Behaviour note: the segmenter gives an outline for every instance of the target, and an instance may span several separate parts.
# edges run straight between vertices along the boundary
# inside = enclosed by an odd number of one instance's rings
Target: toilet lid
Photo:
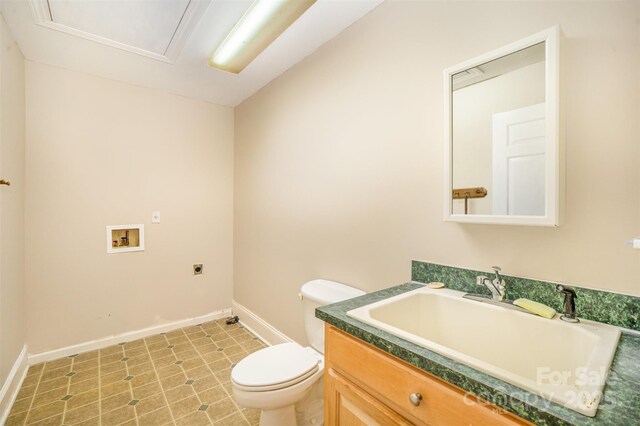
[[[232,369],[231,378],[236,384],[247,387],[271,387],[292,382],[296,382],[299,378],[303,379],[318,369],[318,359],[296,343],[285,343],[265,348],[252,354],[242,360]]]

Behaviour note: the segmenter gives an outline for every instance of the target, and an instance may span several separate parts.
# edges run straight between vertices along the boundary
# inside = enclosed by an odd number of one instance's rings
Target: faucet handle
[[[484,285],[485,280],[488,280],[488,277],[484,276],[477,276],[476,279],[476,284],[479,285]]]
[[[498,266],[492,266],[492,268],[497,275],[500,271],[501,273],[501,268]]]

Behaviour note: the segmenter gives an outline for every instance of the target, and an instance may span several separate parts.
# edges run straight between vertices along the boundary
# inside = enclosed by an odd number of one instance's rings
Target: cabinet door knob
[[[419,406],[422,400],[422,395],[419,393],[411,393],[409,397],[410,402],[415,406]]]
[[[5,185],[9,186],[11,185],[10,181],[4,180],[5,179],[0,179],[0,185]]]

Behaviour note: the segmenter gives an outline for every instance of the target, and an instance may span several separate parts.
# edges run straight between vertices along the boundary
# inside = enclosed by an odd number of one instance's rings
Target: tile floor
[[[226,325],[223,319],[184,328],[138,340],[31,366],[5,426],[24,425],[133,425],[177,425],[236,425],[253,426],[259,423],[259,410],[240,409],[231,397],[230,374],[232,365],[250,353],[263,348],[264,344],[240,325]]]

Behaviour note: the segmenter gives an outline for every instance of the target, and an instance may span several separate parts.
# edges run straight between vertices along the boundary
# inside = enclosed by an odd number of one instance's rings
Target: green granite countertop
[[[538,425],[590,425],[624,426],[640,423],[640,335],[623,332],[621,336],[608,380],[596,416],[592,418],[580,414],[516,386],[510,384],[376,328],[346,316],[347,311],[412,290],[422,287],[420,283],[407,283],[345,301],[321,307],[316,310],[316,317],[423,370],[459,387]]]

